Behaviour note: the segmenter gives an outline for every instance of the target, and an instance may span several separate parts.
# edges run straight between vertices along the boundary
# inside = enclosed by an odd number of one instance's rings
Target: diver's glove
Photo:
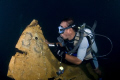
[[[67,52],[66,53],[65,47],[60,47],[59,43],[57,46],[57,55],[63,58],[64,60],[65,58],[65,56]]]
[[[58,49],[57,55],[63,58],[64,59],[65,59],[65,55],[66,55],[65,51],[59,50]]]

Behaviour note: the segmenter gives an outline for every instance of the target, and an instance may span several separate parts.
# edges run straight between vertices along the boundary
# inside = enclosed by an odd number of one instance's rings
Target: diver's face
[[[65,29],[64,33],[60,34],[60,36],[64,39],[68,39],[69,35],[70,37],[69,30],[70,29]],[[62,22],[61,22],[60,26],[63,26],[61,27],[65,28],[69,26],[69,23],[64,21]]]

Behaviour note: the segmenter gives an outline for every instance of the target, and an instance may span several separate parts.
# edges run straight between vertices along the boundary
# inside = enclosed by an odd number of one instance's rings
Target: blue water
[[[99,63],[103,70],[105,75],[105,79],[108,80],[113,80],[117,79],[118,76],[117,71],[119,74],[120,68],[119,62],[120,54],[119,48],[120,42],[119,44],[120,38],[120,31],[119,33],[120,27],[120,0],[0,0],[0,45],[1,43],[0,50],[0,76],[0,80],[6,80],[10,79],[6,77],[9,63],[11,56],[15,54],[15,46],[21,34],[21,33],[25,28],[33,19],[37,19],[41,27],[42,27],[43,33],[46,39],[51,42],[57,41],[56,37],[58,36],[57,32],[57,26],[59,26],[61,20],[66,17],[73,17],[73,20],[74,18],[76,24],[81,24],[85,22],[87,24],[91,26],[92,26],[95,20],[97,20],[98,24],[96,29],[95,32],[101,34],[108,36],[112,41],[113,43],[113,51],[107,57],[103,58],[99,58]],[[109,42],[107,42],[107,40],[100,38],[97,42],[99,45],[99,49],[101,54],[107,53],[110,49]]]

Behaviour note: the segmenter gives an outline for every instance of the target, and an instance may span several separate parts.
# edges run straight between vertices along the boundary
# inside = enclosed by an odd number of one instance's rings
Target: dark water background
[[[0,45],[1,43],[0,50],[0,80],[10,80],[7,76],[7,72],[9,63],[11,58],[11,56],[15,54],[15,46],[21,34],[21,33],[25,28],[33,19],[37,19],[39,23],[42,28],[44,35],[47,40],[51,42],[55,42],[57,41],[56,37],[58,36],[57,32],[57,27],[62,19],[66,17],[73,17],[76,23],[77,24],[81,24],[84,22],[89,25],[92,26],[95,20],[97,20],[98,24],[96,29],[95,31],[96,33],[105,35],[111,39],[113,43],[113,49],[111,53],[107,56],[103,58],[99,58],[99,64],[104,73],[105,77],[106,80],[115,80],[119,79],[120,64],[120,53],[119,49],[120,33],[120,0],[0,0]],[[110,49],[110,44],[107,40],[103,38],[98,36],[97,38],[96,36],[96,42],[98,45],[100,55],[101,54],[106,54]]]

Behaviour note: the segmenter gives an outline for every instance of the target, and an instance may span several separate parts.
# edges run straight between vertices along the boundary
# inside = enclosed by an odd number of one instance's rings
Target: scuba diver
[[[76,29],[76,25],[72,24],[74,23],[74,20],[71,18],[66,18],[62,20],[62,23],[61,21],[59,28],[58,26],[60,36],[57,38],[59,42],[57,43],[51,43],[46,40],[46,43],[50,46],[56,46],[57,48],[57,52],[56,50],[57,55],[61,57],[61,58],[66,60],[71,63],[78,65],[82,63],[84,61],[89,61],[94,71],[101,77],[101,69],[100,71],[98,61],[95,55],[93,54],[96,53],[97,53],[98,49],[97,51],[97,47],[93,37],[92,32],[90,29],[86,28],[85,29],[86,24],[81,25],[80,29]]]

